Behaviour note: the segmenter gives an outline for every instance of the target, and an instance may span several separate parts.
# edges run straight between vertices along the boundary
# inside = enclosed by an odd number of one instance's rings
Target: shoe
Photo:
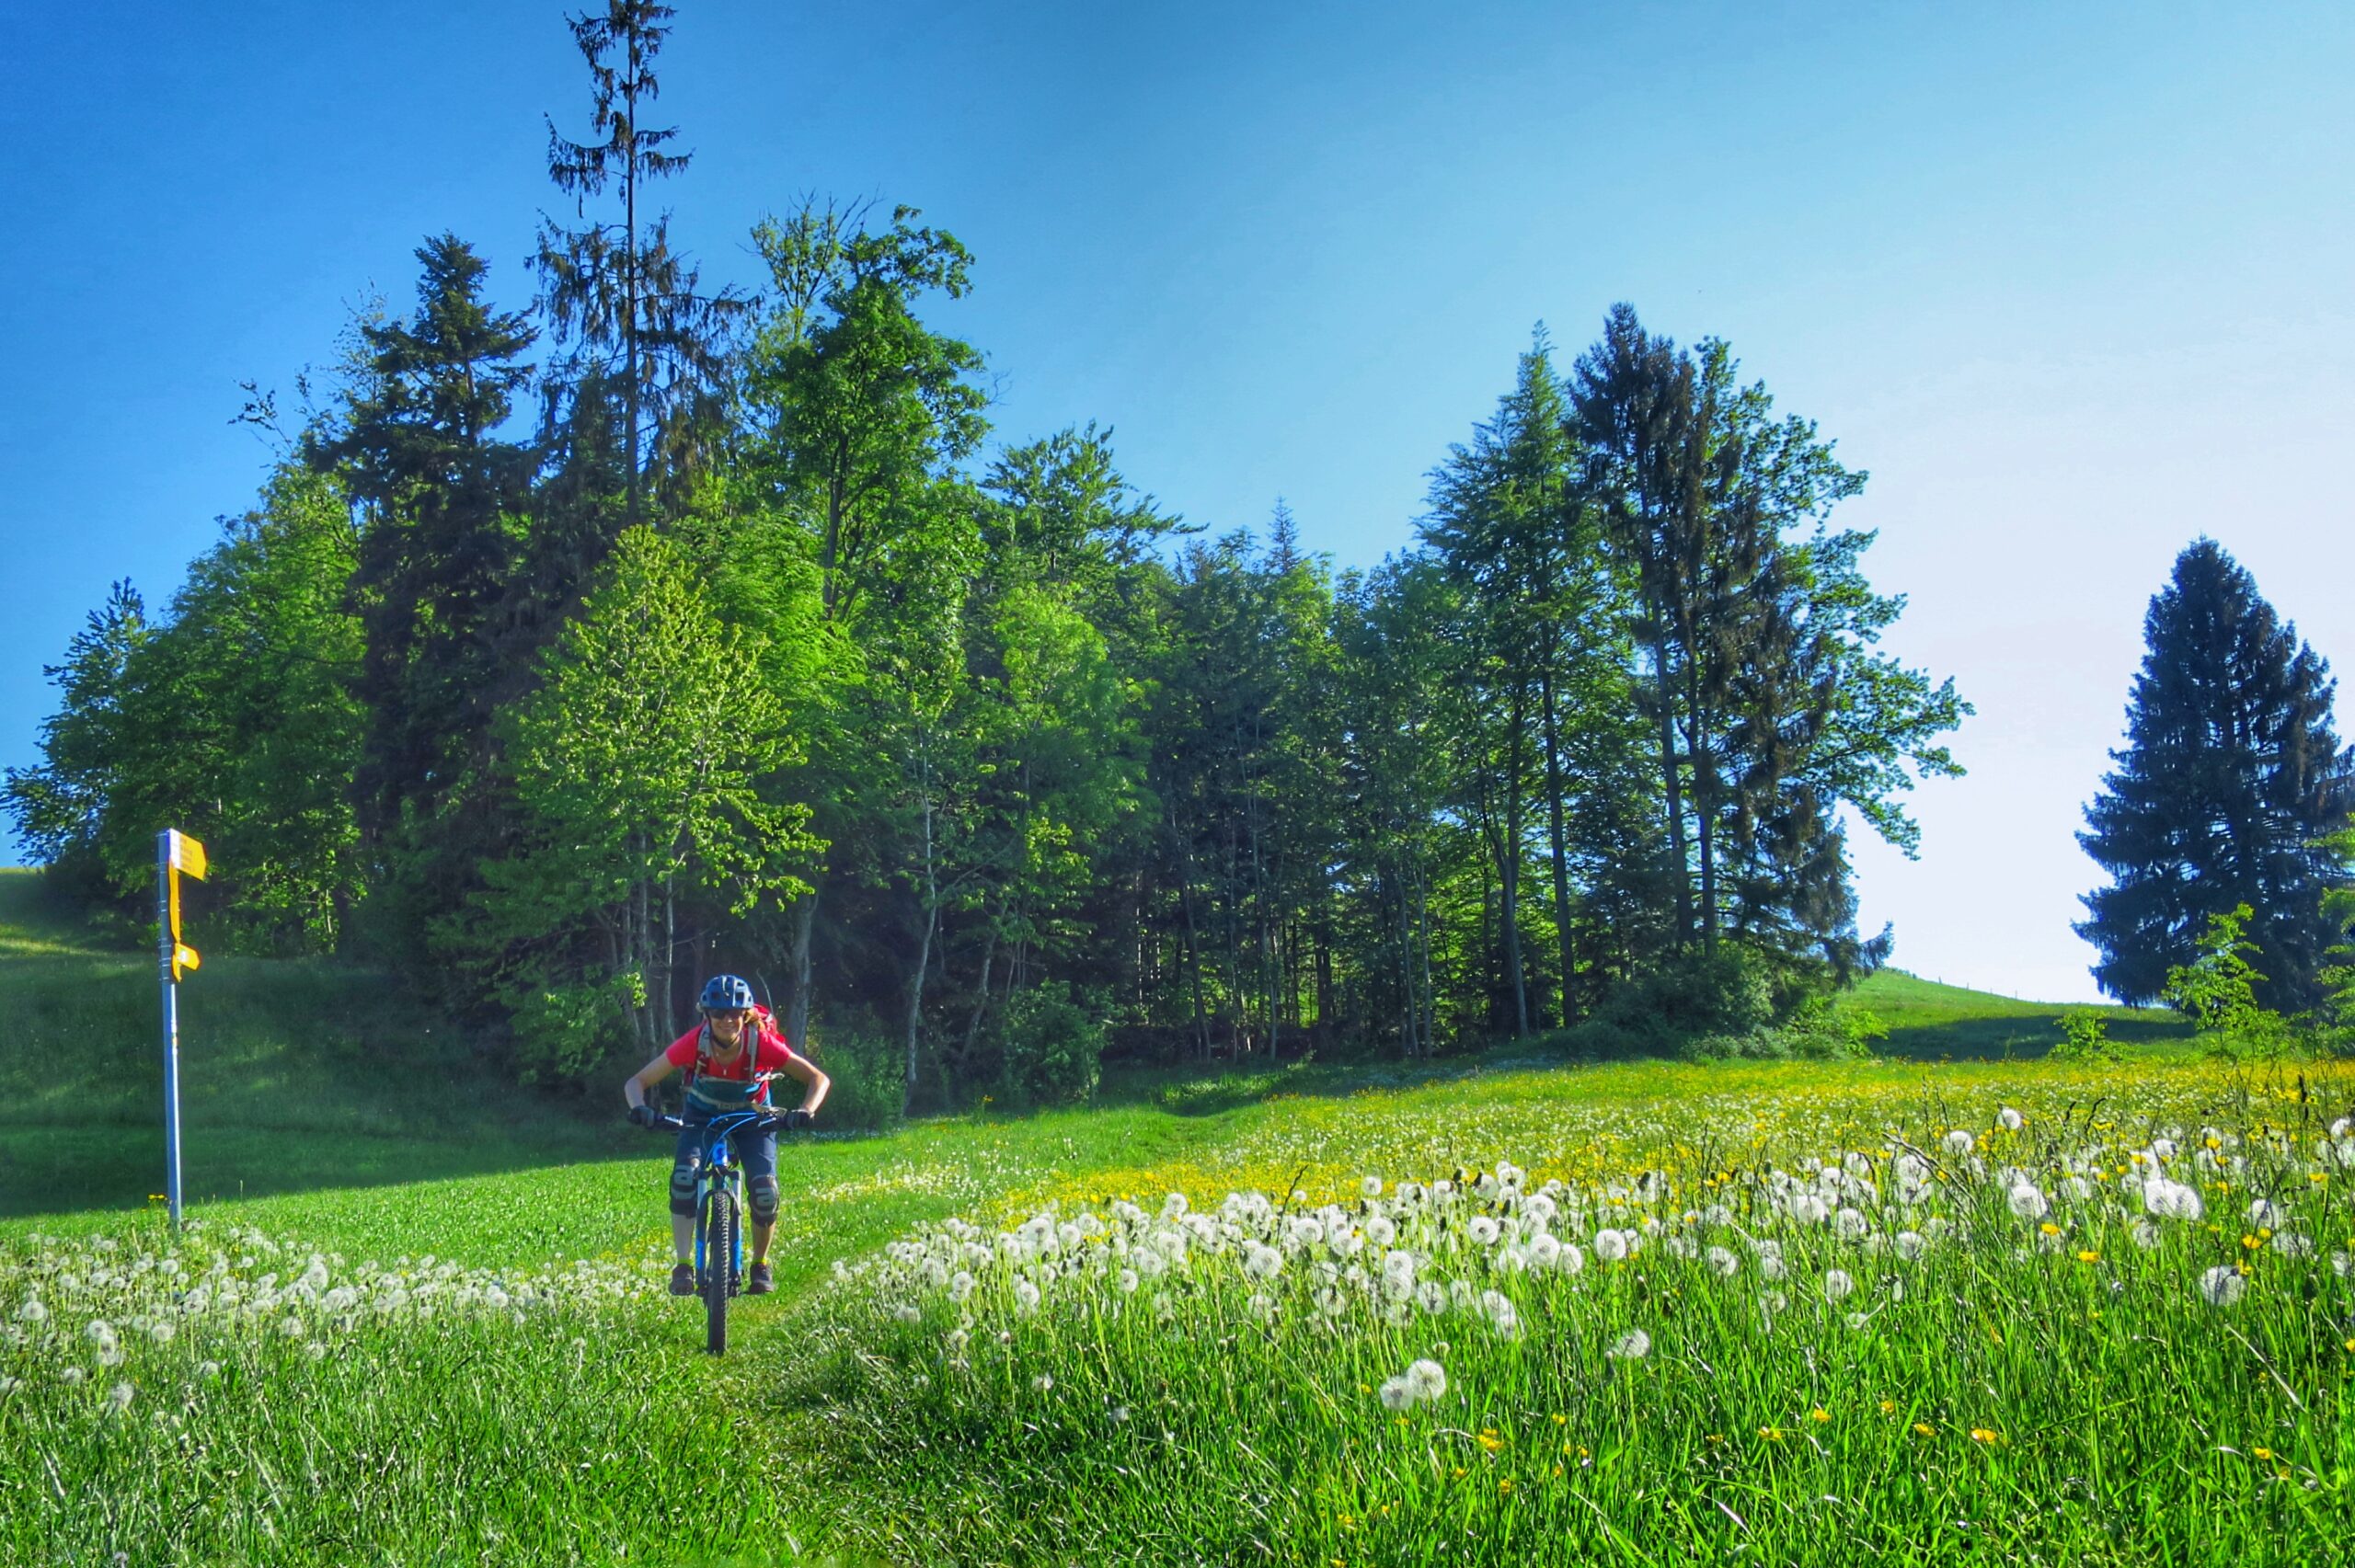
[[[696,1282],[695,1271],[691,1264],[682,1262],[676,1265],[672,1272],[669,1288],[670,1293],[675,1296],[691,1296],[696,1293]]]
[[[751,1265],[745,1288],[745,1294],[754,1296],[769,1294],[774,1288],[770,1266],[764,1263],[757,1263]]]

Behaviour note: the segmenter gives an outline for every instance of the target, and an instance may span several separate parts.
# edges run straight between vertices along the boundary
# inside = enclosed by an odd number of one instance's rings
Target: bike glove
[[[650,1127],[656,1125],[658,1115],[655,1107],[649,1104],[641,1104],[630,1107],[627,1119],[633,1124],[640,1127]]]
[[[814,1122],[814,1114],[806,1109],[797,1107],[787,1112],[785,1118],[786,1127],[789,1130],[798,1130],[810,1127]]]

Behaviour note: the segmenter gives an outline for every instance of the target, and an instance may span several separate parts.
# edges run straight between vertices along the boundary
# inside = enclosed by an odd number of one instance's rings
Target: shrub
[[[2245,902],[2231,911],[2212,915],[2198,944],[2199,956],[2192,963],[2169,969],[2164,994],[2169,1004],[2198,1025],[2200,1039],[2218,1053],[2234,1058],[2278,1055],[2290,1045],[2290,1031],[2284,1019],[2257,1002],[2253,988],[2268,979],[2247,961],[2257,946],[2243,933],[2252,910]]]
[[[852,1024],[813,1029],[807,1042],[796,1045],[830,1077],[831,1088],[821,1116],[821,1127],[865,1131],[885,1130],[900,1123],[904,1097],[904,1055],[896,1042],[879,1031]],[[794,1087],[781,1079],[779,1092]],[[794,1103],[781,1094],[779,1104]]]
[[[1786,1039],[1790,1056],[1811,1060],[1859,1059],[1871,1056],[1873,1042],[1887,1037],[1889,1027],[1877,1014],[1848,999],[1817,994],[1809,996],[1778,1033]]]
[[[2107,1035],[2106,1023],[2099,1013],[2090,1008],[2078,1008],[2066,1013],[2060,1021],[2063,1038],[2050,1053],[2052,1059],[2070,1062],[2108,1061],[2117,1059],[2117,1051]]]
[[[1694,953],[1613,987],[1596,1017],[1622,1034],[1649,1040],[1655,1049],[1666,1049],[1683,1040],[1717,1036],[1739,1039],[1772,1026],[1776,1015],[1775,986],[1767,964],[1756,955],[1729,942],[1711,953]]]
[[[1032,1104],[1075,1104],[1090,1099],[1098,1084],[1106,1032],[1097,1010],[1074,1000],[1068,983],[1057,981],[1018,992],[1005,1003],[996,1023],[1003,1087],[1008,1098]]]

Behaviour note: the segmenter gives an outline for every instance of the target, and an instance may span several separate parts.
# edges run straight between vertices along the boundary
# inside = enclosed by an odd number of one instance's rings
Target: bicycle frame
[[[706,1269],[715,1260],[706,1259],[706,1220],[711,1195],[724,1187],[734,1191],[740,1215],[743,1212],[741,1168],[734,1161],[729,1135],[773,1117],[770,1112],[764,1109],[727,1113],[714,1117],[705,1126],[704,1158],[699,1172],[695,1201],[694,1262],[699,1287],[707,1277]],[[727,1288],[729,1295],[738,1294],[742,1274],[743,1228],[741,1222],[735,1229],[728,1266]]]

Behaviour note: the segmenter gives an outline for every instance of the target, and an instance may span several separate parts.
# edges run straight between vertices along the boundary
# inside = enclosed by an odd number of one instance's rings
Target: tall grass
[[[887,1457],[905,1494],[957,1501],[922,1509],[917,1559],[1048,1561],[1070,1536],[1128,1542],[1133,1561],[1430,1562],[1660,1561],[1689,1555],[1771,1562],[2326,1561],[2349,1521],[2355,1445],[2345,1402],[2355,1356],[2349,1126],[2325,1127],[2311,1082],[2282,1100],[2218,1074],[2191,1072],[2115,1097],[2095,1116],[2032,1081],[2010,1086],[2027,1114],[1885,1123],[1861,1139],[1852,1110],[1799,1094],[1763,1107],[1705,1101],[1665,1114],[1640,1165],[1606,1114],[1550,1140],[1530,1170],[1418,1171],[1429,1186],[1355,1187],[1235,1194],[1215,1207],[1054,1204],[1017,1229],[948,1226],[909,1239],[861,1276],[866,1310],[844,1329],[833,1368],[844,1448]],[[1445,1391],[1423,1399],[1400,1383],[1419,1362]],[[2198,1191],[2199,1219],[2182,1218],[2177,1188]]]

